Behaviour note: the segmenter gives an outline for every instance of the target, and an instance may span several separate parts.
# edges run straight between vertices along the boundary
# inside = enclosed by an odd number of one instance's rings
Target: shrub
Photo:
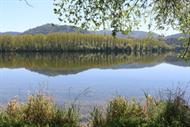
[[[165,95],[158,98],[155,98],[146,94],[145,95],[145,101],[142,103],[140,103],[134,99],[132,100],[119,96],[112,99],[107,105],[105,109],[100,107],[94,107],[93,111],[90,113],[90,117],[89,122],[85,127],[190,127],[190,107],[188,103],[185,99],[185,93],[179,89],[174,92],[170,91]],[[54,103],[51,97],[39,93],[28,97],[27,102],[22,104],[17,101],[17,99],[13,99],[8,103],[7,107],[2,109],[0,113],[0,127],[81,127],[79,121],[79,116],[77,111],[74,105],[70,107],[66,108],[58,108]]]
[[[22,104],[18,103],[18,101],[14,99],[9,102],[6,109],[2,110],[0,114],[0,127],[23,127],[21,126],[28,127],[37,127],[35,126],[42,127],[46,127],[44,126],[51,127],[77,127],[78,125],[78,114],[74,106],[70,107],[67,109],[60,109],[56,107],[56,106],[50,97],[40,93],[39,93],[28,97],[28,98],[27,102]]]
[[[99,110],[100,109],[95,108],[91,116],[90,127],[190,127],[190,107],[185,99],[184,94],[185,93],[180,90],[176,90],[175,92],[170,91],[170,92],[166,94],[163,98],[159,97],[162,99],[152,97],[146,94],[145,95],[145,103],[138,103],[137,101],[133,100],[130,101],[123,97],[117,97],[112,99],[108,104],[106,112],[103,115],[103,111]]]
[[[167,97],[159,102],[155,108],[156,108],[156,112],[153,112],[155,113],[151,115],[155,117],[152,119],[150,119],[150,123],[152,123],[148,126],[157,127],[189,127],[190,125],[190,105],[189,107],[187,100],[186,102],[184,98],[185,93],[179,89],[178,88],[175,92],[171,91],[170,90],[168,94],[167,92]],[[159,111],[159,115],[155,116],[154,114],[158,113]],[[161,105],[163,106],[160,106]]]
[[[105,117],[103,117],[102,113],[97,109],[94,110],[92,119],[91,120],[93,125],[91,126],[94,127],[137,127],[137,125],[140,127],[141,125],[142,127],[145,122],[145,115],[143,111],[143,109],[135,100],[129,101],[125,98],[120,96],[118,97],[116,97],[108,103],[107,109],[105,115]]]

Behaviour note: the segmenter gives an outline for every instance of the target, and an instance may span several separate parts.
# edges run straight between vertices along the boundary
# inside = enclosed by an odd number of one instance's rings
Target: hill
[[[112,33],[112,31],[110,30],[105,30],[95,31],[95,32],[82,29],[78,27],[66,25],[57,25],[49,23],[49,24],[42,25],[34,28],[32,28],[23,32],[24,33],[14,32],[10,32],[0,33],[1,34],[15,35],[22,34],[46,34],[56,32],[78,32],[86,34],[100,34],[111,35]],[[144,38],[150,35],[148,34],[150,33],[143,31],[133,31],[131,32],[127,35],[123,34],[120,32],[117,33],[117,36],[121,38],[125,38],[129,37],[134,38]],[[159,37],[159,34],[153,33],[152,32],[152,36],[156,38]]]
[[[127,37],[134,38],[145,38],[151,35],[152,36],[155,38],[158,38],[159,36],[159,34],[155,33],[151,33],[143,31],[132,31],[131,33],[130,31],[128,35],[127,35],[120,33],[122,32],[117,32],[117,37],[124,38],[129,38]],[[93,32],[94,34],[98,34],[111,35],[112,33],[112,31],[110,30],[99,30],[101,31]]]
[[[46,34],[56,32],[78,32],[86,34],[100,34],[111,35],[112,33],[112,31],[110,30],[105,30],[95,31],[95,32],[82,29],[78,27],[65,25],[46,24],[45,25],[39,26],[28,30],[22,33],[23,34],[37,34],[41,33],[42,34]],[[133,31],[131,32],[127,35],[123,34],[120,32],[117,33],[117,36],[121,38],[125,38],[129,37],[136,38],[144,38],[149,36],[149,33],[148,32],[140,31]],[[159,38],[159,35],[155,33],[152,33],[153,37],[157,38],[158,36]]]
[[[47,24],[46,24],[45,25],[39,26],[28,30],[22,33],[23,34],[46,34],[56,32],[75,32],[86,33],[90,33],[86,30],[80,29],[79,27],[64,25]]]
[[[167,44],[172,45],[172,44],[175,45],[182,46],[184,42],[178,39],[181,37],[185,37],[185,35],[180,33],[179,34],[175,34],[171,35],[165,37],[165,41]]]
[[[19,32],[15,32],[9,31],[11,32],[0,32],[0,35],[17,35],[21,33]]]
[[[47,24],[43,25],[33,28],[32,28],[21,33],[19,32],[8,32],[0,33],[0,35],[6,35],[4,34],[10,35],[27,34],[46,34],[56,32],[78,32],[86,34],[96,34],[107,35],[111,35],[113,31],[109,30],[91,31],[85,30],[78,27],[66,25],[58,25],[50,23]],[[127,35],[123,34],[120,32],[117,33],[117,37],[122,38],[145,38],[149,36],[151,36],[155,38],[159,38],[160,36],[159,34],[155,33],[151,33],[143,31],[132,31]],[[184,37],[184,35],[182,34],[173,34],[175,35],[170,35],[165,37],[164,39],[167,44],[171,45],[175,45],[182,46],[183,42],[177,39],[180,37]]]

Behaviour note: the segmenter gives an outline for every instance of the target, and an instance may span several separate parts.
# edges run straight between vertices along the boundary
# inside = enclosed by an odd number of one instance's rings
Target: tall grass
[[[12,99],[8,104],[6,108],[1,111],[0,116],[0,127],[74,127],[78,126],[78,121],[79,119],[77,111],[74,106],[67,108],[69,109],[61,109],[57,107],[56,106],[51,98],[51,97],[45,95],[40,93],[39,93],[28,97],[28,99],[26,103],[19,103],[16,99]]]
[[[103,113],[101,109],[97,108],[95,108],[91,114],[90,125],[90,127],[190,127],[190,106],[188,102],[184,100],[184,92],[180,90],[174,91],[176,92],[171,91],[165,96],[162,98],[155,98],[151,96],[147,95],[145,97],[145,101],[142,103],[140,103],[135,100],[128,100],[127,98],[121,97],[116,97],[114,98],[108,103],[107,108],[104,114]]]
[[[1,35],[0,38],[0,50],[1,52],[12,51],[33,51],[37,52],[52,51],[66,52],[77,51],[81,51],[85,52],[90,51],[125,51],[131,52],[132,51],[160,51],[166,49],[170,49],[170,47],[165,43],[156,39],[151,38],[139,39],[133,39],[115,38],[111,36],[97,35],[90,34],[70,33],[50,33],[52,34],[45,35],[41,34],[33,35],[19,35],[15,36],[7,35]]]
[[[131,100],[121,96],[115,97],[109,102],[105,108],[95,107],[90,113],[89,121],[86,123],[85,127],[190,127],[190,107],[189,103],[185,99],[185,93],[179,89],[176,92],[170,91],[165,95],[158,98],[155,98],[149,95],[145,94],[144,100],[140,102],[134,99]],[[80,125],[80,116],[74,105],[67,108],[58,108],[54,103],[51,97],[38,93],[28,97],[28,100],[24,103],[19,103],[16,99],[12,99],[5,108],[2,109],[0,113],[0,127],[84,127],[84,125]]]

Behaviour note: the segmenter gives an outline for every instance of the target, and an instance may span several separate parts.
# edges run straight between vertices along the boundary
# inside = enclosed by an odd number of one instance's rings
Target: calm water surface
[[[26,95],[39,90],[47,92],[55,97],[57,103],[62,103],[67,100],[74,100],[77,96],[77,99],[91,103],[98,102],[102,102],[108,99],[114,95],[121,95],[129,97],[141,97],[144,95],[144,91],[154,94],[159,90],[163,90],[169,88],[173,88],[180,87],[189,89],[190,85],[190,68],[189,63],[179,59],[172,53],[145,55],[133,54],[100,54],[102,53],[94,54],[75,53],[65,54],[51,54],[46,53],[42,54],[0,54],[0,102],[2,103],[7,102],[11,97],[18,96],[21,100],[25,99]]]

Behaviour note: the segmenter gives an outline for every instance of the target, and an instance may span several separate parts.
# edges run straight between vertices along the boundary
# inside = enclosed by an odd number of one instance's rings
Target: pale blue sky
[[[0,0],[0,32],[11,31],[15,31],[22,32],[30,28],[31,28],[48,23],[53,23],[63,25],[63,23],[59,22],[56,15],[54,15],[53,10],[53,0],[28,0],[28,2],[34,7],[31,7],[27,6],[25,2],[21,0]],[[156,32],[160,34],[168,35],[178,33],[178,32],[171,29],[167,31],[161,31],[155,30],[152,32]],[[143,31],[148,31],[148,30],[147,26],[143,23],[142,22],[143,26],[139,29]]]

